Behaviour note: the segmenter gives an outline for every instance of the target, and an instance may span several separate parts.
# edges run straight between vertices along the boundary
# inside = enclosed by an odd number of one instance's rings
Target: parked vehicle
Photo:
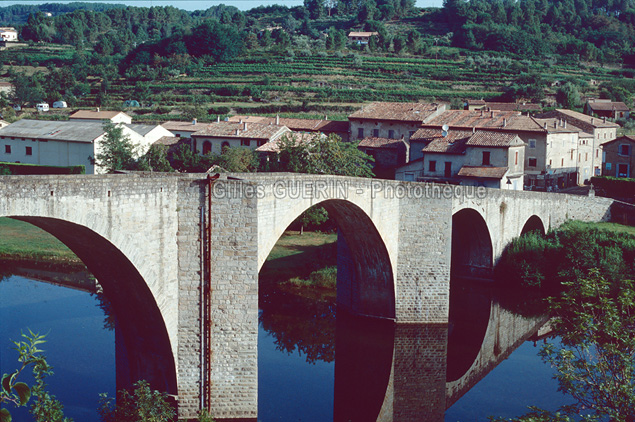
[[[36,110],[41,112],[45,111],[49,111],[49,104],[47,103],[38,103],[36,106]]]
[[[66,108],[68,107],[66,102],[64,101],[55,101],[53,104],[53,108]]]

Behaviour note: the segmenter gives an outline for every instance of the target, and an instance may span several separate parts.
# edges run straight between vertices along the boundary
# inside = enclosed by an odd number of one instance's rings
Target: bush
[[[141,380],[134,384],[134,390],[131,392],[127,390],[119,390],[117,397],[117,404],[113,407],[113,399],[108,398],[106,394],[101,394],[99,412],[102,422],[166,422],[175,420],[176,416],[176,412],[174,408],[168,401],[167,395],[163,393],[151,389],[147,381]]]

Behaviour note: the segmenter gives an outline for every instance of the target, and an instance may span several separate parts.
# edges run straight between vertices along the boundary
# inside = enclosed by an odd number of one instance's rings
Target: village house
[[[348,33],[348,41],[359,45],[365,45],[369,43],[371,37],[379,35],[378,34],[378,32],[355,32],[353,31]]]
[[[603,144],[603,160],[602,175],[623,178],[635,178],[635,163],[633,159],[635,148],[635,136],[623,136],[611,141]]]
[[[589,99],[585,104],[584,109],[584,113],[592,116],[603,117],[611,119],[625,118],[629,118],[630,114],[629,106],[622,102],[615,102],[603,99]]]
[[[473,129],[465,130],[426,128],[418,131],[413,137],[417,142],[411,144],[411,147],[424,145],[420,152],[421,156],[407,164],[397,169],[395,177],[397,180],[447,183],[513,190],[523,190],[524,160],[525,143],[515,133]]]
[[[292,132],[313,133],[322,133],[328,136],[332,134],[340,137],[344,141],[348,141],[349,137],[349,126],[348,121],[336,121],[328,120],[327,116],[323,119],[311,119],[289,118],[258,116],[238,116],[230,116],[227,121],[234,122],[241,122],[279,125],[288,127]]]
[[[535,116],[541,118],[553,118],[560,119],[578,128],[587,134],[588,139],[592,138],[591,143],[591,167],[592,171],[591,176],[599,176],[601,173],[602,160],[601,153],[602,145],[616,138],[617,130],[620,126],[617,124],[609,121],[605,118],[598,118],[574,111],[565,109],[558,109]]]
[[[204,129],[208,127],[212,123],[199,123],[196,118],[191,121],[170,121],[164,122],[161,126],[169,131],[177,137],[186,138],[190,139],[193,133],[197,132]]]
[[[373,168],[373,172],[376,178],[395,180],[395,169],[406,164],[409,156],[409,143],[402,138],[398,139],[379,138],[371,137],[367,137],[359,142],[358,149],[373,157],[374,159]]]
[[[117,111],[103,111],[98,108],[94,110],[80,110],[70,115],[68,120],[77,120],[87,122],[98,122],[102,123],[106,121],[109,121],[113,123],[117,123],[132,124],[132,117],[123,112]]]
[[[524,169],[525,174],[524,183],[528,189],[536,189],[551,190],[578,184],[582,182],[578,176],[578,170],[579,134],[581,129],[572,125],[568,125],[564,119],[542,120],[512,111],[503,112],[482,110],[478,111],[458,110],[449,110],[422,125],[424,129],[435,129],[440,132],[444,125],[448,127],[450,132],[454,130],[483,130],[516,134],[526,146]],[[421,133],[417,133],[410,139],[411,147],[410,161],[417,160],[423,156],[422,148],[428,143]]]
[[[406,103],[374,102],[363,107],[348,117],[350,128],[350,140],[361,140],[366,137],[396,139],[403,138],[407,141],[423,124],[438,116],[445,111],[446,106],[442,104],[418,103]]]
[[[101,173],[105,171],[94,164],[95,156],[101,153],[102,143],[106,133],[102,122],[88,121],[48,121],[23,119],[0,129],[0,161],[55,166],[67,166],[84,165],[86,169],[86,174]],[[163,136],[172,135],[158,125],[121,125],[123,135],[128,137],[137,148],[137,157],[144,154],[152,143]]]
[[[291,132],[286,126],[266,124],[242,122],[233,122],[224,121],[209,124],[204,128],[191,134],[193,149],[204,155],[210,153],[221,154],[224,148],[245,147],[255,149],[269,142],[275,141],[283,135]]]

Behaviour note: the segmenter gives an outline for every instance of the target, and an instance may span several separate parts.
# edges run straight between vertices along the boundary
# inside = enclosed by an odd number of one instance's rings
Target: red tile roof
[[[504,132],[492,131],[476,131],[474,135],[467,141],[466,145],[471,146],[496,147],[509,147],[518,137],[516,134]]]
[[[387,148],[391,149],[398,148],[402,145],[406,145],[402,139],[394,139],[374,137],[367,137],[359,142],[358,146],[368,148]]]
[[[588,131],[586,126],[592,129],[599,128],[619,128],[620,126],[615,123],[607,121],[606,122],[601,118],[594,117],[574,111],[566,109],[558,109],[536,116],[540,118],[565,118],[568,122],[580,127],[586,131]]]
[[[479,128],[488,129],[501,129],[513,131],[535,131],[544,132],[543,128],[530,117],[514,111],[488,111],[448,110],[421,126],[429,128],[434,127],[440,128],[444,125],[448,125],[451,129]]]
[[[284,126],[271,125],[258,123],[248,123],[224,122],[209,123],[205,128],[191,134],[194,137],[241,138],[260,139],[271,140],[275,139],[284,133],[290,130]]]
[[[599,101],[589,101],[588,106],[591,110],[602,111],[629,111],[629,107],[625,103],[621,102]]]
[[[363,119],[386,120],[423,123],[429,117],[438,112],[440,107],[445,107],[437,104],[423,103],[406,103],[384,102],[376,102],[363,106],[362,109],[355,112],[349,116],[349,119]]]
[[[505,167],[478,166],[462,166],[458,173],[458,176],[463,177],[487,178],[498,179],[503,178],[509,168]]]

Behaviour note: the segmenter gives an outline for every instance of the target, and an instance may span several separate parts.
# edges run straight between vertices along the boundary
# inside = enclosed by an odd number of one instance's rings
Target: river
[[[454,308],[462,311],[454,312],[450,326],[407,326],[361,321],[342,315],[335,319],[336,308],[332,299],[317,300],[277,291],[262,292],[259,333],[259,421],[290,421],[367,420],[380,412],[395,411],[432,415],[428,420],[463,421],[486,421],[489,415],[509,417],[522,415],[530,404],[554,410],[565,401],[552,377],[552,370],[537,357],[538,348],[533,341],[524,341],[523,337],[536,329],[539,317],[515,315],[483,289],[471,289],[453,295]],[[10,339],[19,339],[21,331],[28,329],[47,334],[46,355],[55,372],[48,380],[51,390],[65,406],[66,414],[79,422],[98,421],[97,409],[99,393],[115,394],[115,338],[96,295],[12,274],[0,283],[0,373],[11,372],[16,366],[16,352],[11,349]],[[487,360],[488,355],[497,367],[479,369],[473,362]],[[16,422],[32,420],[24,411],[13,415]],[[404,396],[420,396],[422,400],[403,400]],[[412,343],[427,345],[413,351]]]

